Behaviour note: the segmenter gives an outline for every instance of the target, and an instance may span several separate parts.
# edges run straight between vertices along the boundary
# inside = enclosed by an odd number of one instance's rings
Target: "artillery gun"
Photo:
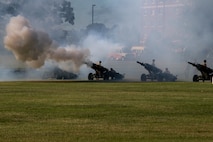
[[[93,80],[95,77],[98,81],[98,79],[108,80],[112,79],[110,80],[122,80],[124,77],[124,75],[117,72],[113,69],[111,68],[110,70],[100,65],[96,64],[92,62],[85,62],[85,64],[86,64],[94,70],[95,70],[95,73],[89,73],[88,76],[88,80]]]
[[[144,72],[141,76],[141,81],[147,81],[149,79],[152,81],[156,80],[160,82],[163,81],[172,81],[172,82],[177,80],[177,77],[170,73],[164,72],[160,69],[154,66],[147,63],[144,63],[137,61],[137,63],[144,67],[149,73],[150,74],[144,74]]]
[[[199,82],[199,80],[202,80],[204,82],[206,80],[211,80],[211,76],[213,72],[213,69],[210,68],[201,64],[191,63],[193,62],[189,62],[187,63],[197,68],[197,71],[198,69],[201,73],[201,75],[194,75],[193,78],[193,82]]]
[[[47,71],[44,73],[42,78],[45,79],[55,79],[59,80],[64,79],[62,80],[67,79],[75,79],[79,76],[71,72],[68,72],[57,67],[54,68],[54,69]]]

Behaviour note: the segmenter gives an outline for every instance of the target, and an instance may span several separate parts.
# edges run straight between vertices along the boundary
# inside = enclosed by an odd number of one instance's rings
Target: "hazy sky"
[[[109,26],[120,25],[129,27],[134,26],[139,24],[141,15],[140,16],[140,12],[141,4],[140,6],[141,0],[90,0],[71,0],[72,6],[74,8],[75,16],[75,27],[84,27],[91,23],[92,21],[92,5],[95,4],[94,11],[94,22],[107,24],[105,25]]]

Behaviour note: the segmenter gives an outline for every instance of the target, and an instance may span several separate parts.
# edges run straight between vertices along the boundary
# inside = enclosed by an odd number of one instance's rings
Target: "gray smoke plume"
[[[44,65],[46,60],[50,59],[55,61],[58,62],[68,61],[72,61],[77,69],[80,67],[89,56],[90,53],[88,49],[82,49],[70,47],[63,48],[58,46],[49,36],[47,33],[33,29],[28,20],[24,17],[19,15],[20,16],[12,17],[6,28],[6,35],[4,38],[4,42],[5,48],[13,52],[14,55],[16,59],[26,63],[30,66],[34,68],[38,68]]]

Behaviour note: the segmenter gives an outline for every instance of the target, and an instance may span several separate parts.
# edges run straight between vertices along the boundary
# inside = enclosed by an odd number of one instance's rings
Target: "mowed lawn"
[[[150,82],[145,83],[137,82],[88,82],[66,81],[60,81],[32,82],[25,81],[21,82],[0,82],[0,141],[9,142],[102,142],[179,142],[209,142],[213,141],[213,86],[210,82],[206,83],[180,82],[169,83],[169,82],[164,83]]]

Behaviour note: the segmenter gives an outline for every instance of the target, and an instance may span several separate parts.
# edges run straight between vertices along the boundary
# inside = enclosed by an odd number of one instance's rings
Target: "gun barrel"
[[[103,72],[106,71],[108,72],[109,70],[106,68],[100,65],[94,63],[90,61],[88,62],[84,62],[84,63],[93,69],[96,70]]]
[[[137,61],[137,63],[143,66],[144,66],[144,63]]]
[[[143,66],[144,66],[144,68],[150,72],[157,73],[162,73],[162,70],[158,68],[153,65],[146,63],[142,63],[138,61],[137,62],[137,63]]]
[[[196,67],[198,65],[194,64],[196,63],[188,62],[188,64],[192,64],[191,65]]]
[[[187,62],[198,69],[201,73],[205,72],[205,73],[209,74],[213,72],[213,69],[210,68],[201,64],[197,64],[189,62]]]

